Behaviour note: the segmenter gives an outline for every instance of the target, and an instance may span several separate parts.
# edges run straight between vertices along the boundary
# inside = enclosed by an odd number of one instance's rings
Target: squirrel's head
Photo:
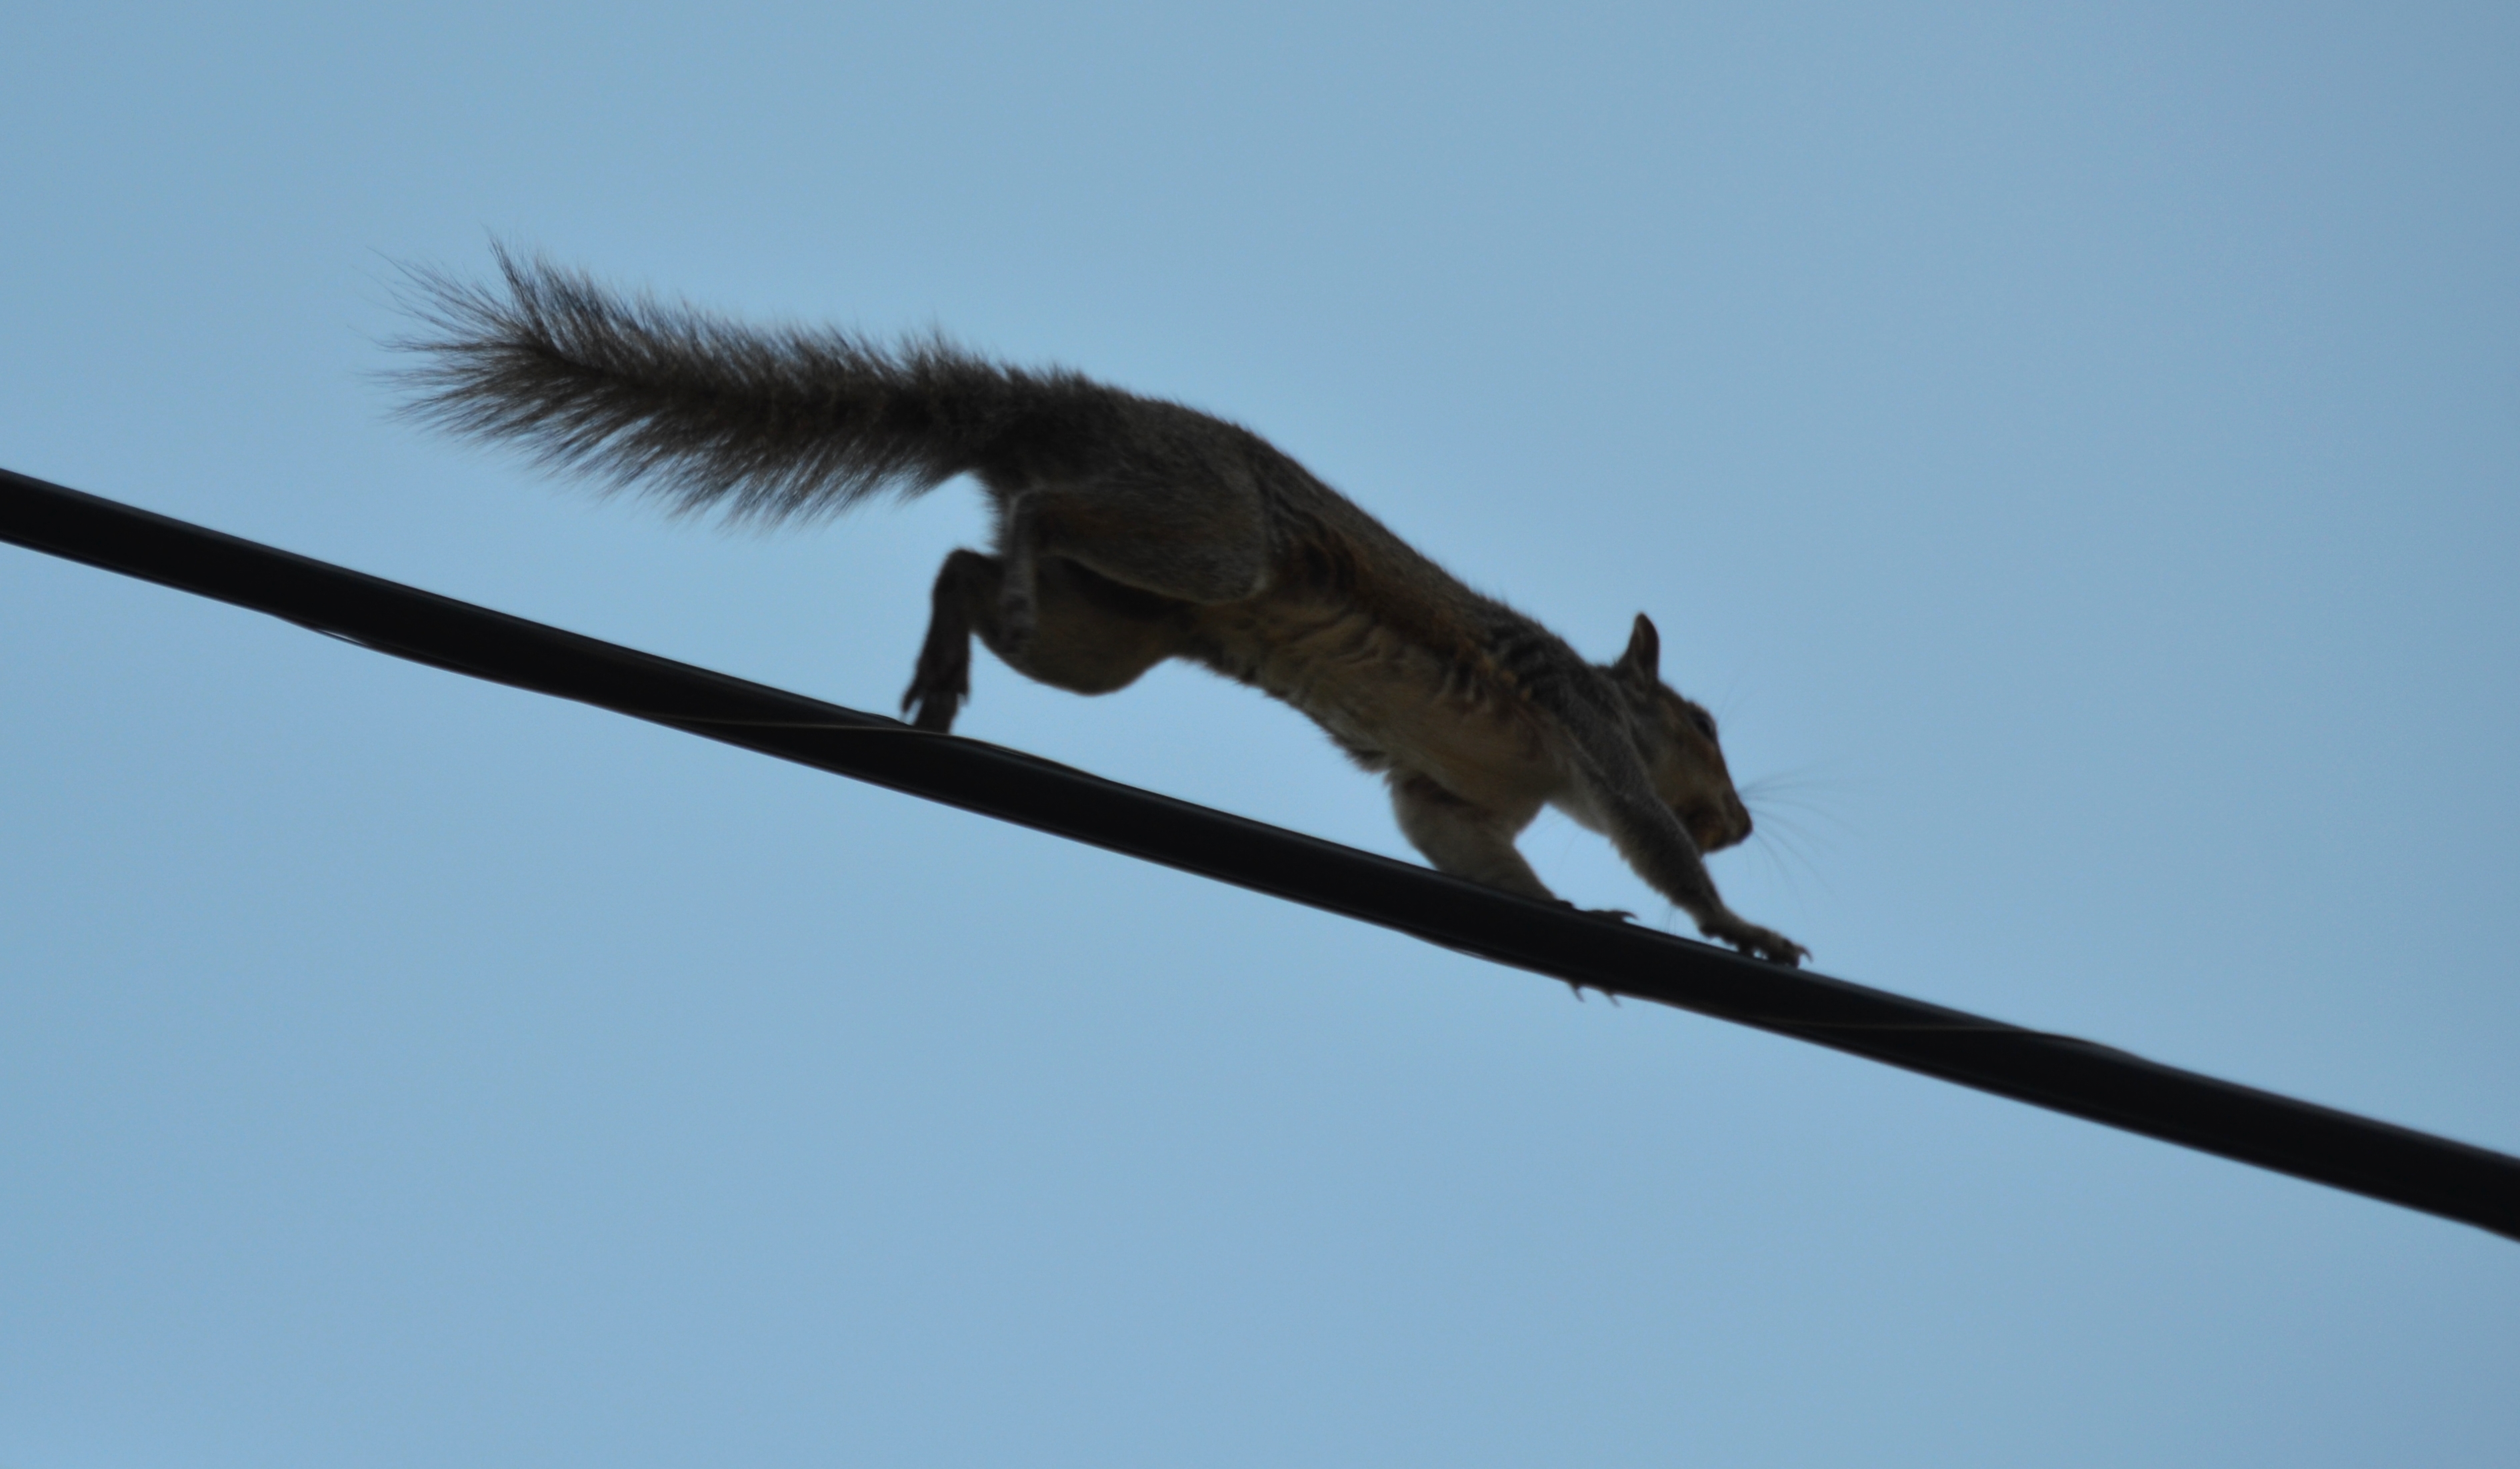
[[[1701,851],[1714,851],[1743,841],[1753,829],[1750,814],[1735,791],[1718,740],[1716,721],[1704,708],[1680,696],[1661,680],[1658,670],[1659,636],[1648,617],[1638,615],[1627,650],[1607,668],[1632,712],[1631,726],[1656,794],[1674,810]]]

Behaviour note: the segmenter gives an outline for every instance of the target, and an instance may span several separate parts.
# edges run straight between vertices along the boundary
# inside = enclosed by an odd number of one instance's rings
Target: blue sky
[[[482,270],[492,235],[730,311],[955,335],[1207,408],[1258,429],[1457,572],[1606,659],[1649,610],[1674,682],[1715,707],[1767,836],[1714,864],[1735,907],[1809,943],[1822,970],[2510,1151],[2517,1149],[2520,639],[2520,20],[2491,6],[541,7],[22,6],[0,29],[0,464],[460,597],[862,708],[888,709],[907,677],[936,562],[982,529],[967,487],[785,539],[716,533],[589,498],[385,417],[392,259]],[[581,709],[406,666],[231,609],[0,547],[0,1464],[12,1469],[486,1464],[2504,1465],[2520,1436],[2520,1253],[2480,1232],[1668,1010],[1611,1005],[1372,930]],[[1290,712],[1187,667],[1086,701],[983,666],[964,732],[1370,849],[1405,852],[1378,791]],[[1679,926],[1597,840],[1552,819],[1524,846],[1562,893]]]

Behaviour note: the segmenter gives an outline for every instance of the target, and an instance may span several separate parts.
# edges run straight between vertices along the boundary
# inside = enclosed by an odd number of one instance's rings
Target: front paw
[[[1726,915],[1724,919],[1702,926],[1701,932],[1710,938],[1759,958],[1790,967],[1798,967],[1810,954],[1805,947],[1769,929]]]
[[[1620,909],[1590,909],[1580,907],[1568,899],[1554,898],[1556,905],[1585,916],[1624,923],[1634,921],[1636,916],[1632,911]]]

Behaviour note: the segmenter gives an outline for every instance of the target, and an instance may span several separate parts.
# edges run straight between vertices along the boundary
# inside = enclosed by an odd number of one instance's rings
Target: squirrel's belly
[[[1510,803],[1545,801],[1565,782],[1534,712],[1492,681],[1353,607],[1304,605],[1268,607],[1265,600],[1202,611],[1200,655],[1216,670],[1255,685],[1305,713],[1372,768],[1395,766],[1425,773],[1466,798]]]

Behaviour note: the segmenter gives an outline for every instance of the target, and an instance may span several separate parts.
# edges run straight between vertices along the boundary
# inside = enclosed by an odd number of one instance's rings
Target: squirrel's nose
[[[1691,836],[1702,851],[1709,852],[1731,847],[1745,839],[1752,831],[1752,820],[1745,806],[1735,798],[1728,797],[1720,805],[1701,809],[1699,817],[1689,823]]]

